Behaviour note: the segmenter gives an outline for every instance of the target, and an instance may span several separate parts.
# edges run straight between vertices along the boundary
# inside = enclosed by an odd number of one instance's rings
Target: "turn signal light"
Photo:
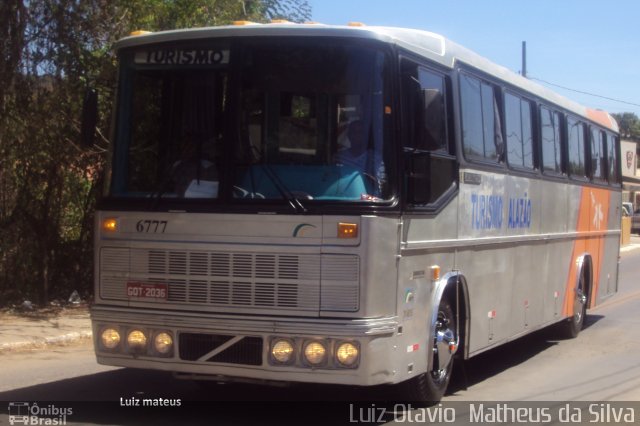
[[[358,225],[351,223],[338,223],[338,238],[357,238],[358,234]]]
[[[116,232],[118,227],[117,220],[116,218],[105,218],[102,223],[102,227],[103,231],[110,233]]]

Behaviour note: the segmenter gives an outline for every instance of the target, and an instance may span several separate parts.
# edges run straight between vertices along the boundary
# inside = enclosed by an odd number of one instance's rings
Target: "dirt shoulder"
[[[26,309],[14,307],[0,310],[0,354],[10,351],[12,352],[24,350],[42,349],[54,345],[68,345],[91,340],[91,325],[88,305],[83,305],[63,306],[54,306],[38,309]]]

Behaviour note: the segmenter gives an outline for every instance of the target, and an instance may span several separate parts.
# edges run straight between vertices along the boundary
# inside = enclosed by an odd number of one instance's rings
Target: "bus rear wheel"
[[[573,315],[565,321],[561,323],[561,335],[566,338],[573,338],[577,337],[584,326],[586,315],[587,303],[586,278],[584,268],[581,272],[578,286],[575,291],[575,295],[573,307]]]
[[[450,381],[452,373],[454,356],[459,342],[455,318],[450,299],[445,296],[440,303],[433,337],[433,360],[430,370],[401,384],[403,397],[408,401],[423,402],[437,402],[443,397]]]

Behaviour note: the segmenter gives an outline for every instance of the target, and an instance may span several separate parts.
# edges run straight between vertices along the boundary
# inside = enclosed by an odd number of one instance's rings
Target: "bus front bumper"
[[[366,319],[335,319],[239,316],[188,312],[171,312],[133,308],[111,307],[96,305],[91,310],[94,343],[98,364],[176,372],[179,377],[209,377],[213,380],[225,381],[296,382],[369,386],[397,382],[398,378],[393,368],[393,353],[397,348],[394,341],[398,328],[397,317]]]

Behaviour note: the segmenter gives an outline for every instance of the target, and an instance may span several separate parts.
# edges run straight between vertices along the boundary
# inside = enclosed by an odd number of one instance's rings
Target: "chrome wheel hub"
[[[587,298],[582,289],[583,288],[579,288],[576,292],[576,297],[574,303],[574,318],[576,323],[580,323],[583,319],[584,308],[587,302]]]
[[[448,367],[458,347],[458,340],[454,330],[450,326],[450,321],[446,318],[441,318],[436,324],[435,338],[433,352],[434,350],[434,370],[431,372],[435,379],[441,378],[446,376]]]

